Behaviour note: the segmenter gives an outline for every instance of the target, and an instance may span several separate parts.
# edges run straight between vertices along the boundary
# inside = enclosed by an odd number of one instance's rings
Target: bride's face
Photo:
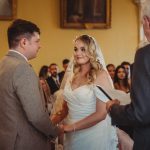
[[[87,48],[88,48],[86,44],[84,44],[81,40],[77,40],[76,42],[75,40],[74,53],[74,58],[77,64],[82,65],[89,63],[90,61],[89,57],[87,55]]]

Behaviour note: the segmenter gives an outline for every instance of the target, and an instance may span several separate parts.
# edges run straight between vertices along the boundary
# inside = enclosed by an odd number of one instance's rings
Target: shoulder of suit
[[[150,54],[150,44],[149,44],[145,46],[140,48],[136,51],[136,55],[135,56],[136,58],[140,57],[140,60],[142,58],[146,58],[146,56],[149,60]]]
[[[150,53],[150,44],[146,45],[145,46],[138,49],[137,52],[137,53],[141,53],[147,51],[148,52],[149,51]]]
[[[33,70],[31,65],[26,62],[21,62],[23,61],[17,63],[19,64],[17,66],[23,69],[28,68],[28,69],[32,69]]]

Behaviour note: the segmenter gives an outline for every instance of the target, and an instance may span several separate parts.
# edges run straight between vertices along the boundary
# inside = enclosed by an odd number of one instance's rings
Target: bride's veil
[[[113,87],[113,82],[107,70],[104,58],[102,51],[95,38],[93,37],[91,37],[93,40],[95,44],[96,50],[96,58],[100,63],[105,71],[107,72],[107,78],[109,83],[110,81],[110,85],[112,86],[113,89],[114,85]]]

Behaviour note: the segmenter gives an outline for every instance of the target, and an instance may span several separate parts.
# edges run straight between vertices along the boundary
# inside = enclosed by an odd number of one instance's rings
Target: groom
[[[2,59],[0,62],[0,150],[50,150],[50,142],[51,138],[55,138],[61,131],[59,128],[53,125],[49,118],[48,112],[46,111],[44,103],[44,99],[42,91],[40,87],[39,80],[34,71],[32,67],[29,65],[28,60],[35,58],[40,47],[40,29],[32,22],[20,19],[17,19],[12,23],[8,29],[7,33],[8,37],[8,42],[10,50],[8,52]]]
[[[107,108],[110,112],[113,122],[114,122],[119,125],[130,125],[134,127],[134,136],[133,134],[134,141],[134,145],[133,150],[150,150],[150,44],[146,46],[141,48],[136,52],[134,64],[133,68],[133,72],[131,90],[131,103],[125,106],[117,104],[117,101],[111,101],[107,103]],[[143,27],[145,35],[148,41],[150,42],[150,16],[144,16],[143,21]]]

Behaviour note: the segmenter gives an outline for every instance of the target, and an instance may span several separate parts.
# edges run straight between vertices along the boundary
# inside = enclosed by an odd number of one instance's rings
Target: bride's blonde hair
[[[82,35],[78,37],[73,41],[75,42],[79,40],[83,42],[86,45],[87,49],[86,47],[85,51],[90,60],[91,69],[90,70],[88,76],[88,83],[92,83],[96,78],[97,71],[102,69],[102,65],[100,63],[97,59],[96,52],[96,46],[94,41],[93,38],[87,35]],[[75,76],[73,77],[77,76],[76,75],[80,70],[80,65],[76,63],[75,59],[74,62],[74,66],[73,71]]]

